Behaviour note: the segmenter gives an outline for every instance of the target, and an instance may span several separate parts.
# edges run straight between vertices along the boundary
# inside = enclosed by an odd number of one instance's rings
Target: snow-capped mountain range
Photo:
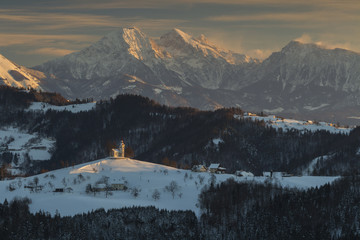
[[[230,82],[238,81],[238,76],[242,75],[259,61],[244,55],[221,49],[210,43],[203,35],[195,38],[179,30],[175,29],[156,40],[149,37],[136,28],[125,28],[109,34],[94,44],[80,51],[46,63],[34,68],[45,73],[49,76],[56,76],[56,80],[52,79],[45,81],[43,85],[46,89],[59,92],[66,97],[72,98],[76,97],[83,98],[92,97],[96,99],[113,97],[121,93],[130,93],[143,95],[165,104],[179,106],[191,106],[204,109],[213,109],[228,105],[216,99],[223,98],[229,94],[221,86]]]
[[[152,39],[135,27],[121,29],[110,33],[94,44],[82,50],[57,59],[52,60],[33,68],[44,73],[35,72],[40,80],[35,82],[45,90],[58,92],[68,98],[89,98],[102,99],[112,97],[122,93],[127,93],[143,95],[164,104],[175,106],[188,106],[204,109],[214,109],[222,107],[239,107],[251,111],[275,113],[288,117],[332,121],[338,121],[342,123],[357,124],[360,118],[358,113],[360,84],[360,54],[342,49],[327,49],[315,44],[304,44],[293,40],[279,52],[275,52],[262,62],[245,55],[222,49],[209,42],[204,35],[194,37],[176,28],[157,39]]]

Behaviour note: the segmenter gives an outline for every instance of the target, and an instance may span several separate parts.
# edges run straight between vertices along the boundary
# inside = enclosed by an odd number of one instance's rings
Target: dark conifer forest
[[[199,195],[199,202],[203,212],[200,222],[200,226],[204,226],[202,232],[206,239],[358,239],[360,235],[360,176],[349,176],[336,181],[332,184],[327,184],[319,188],[312,188],[306,191],[294,189],[282,188],[270,181],[267,185],[252,183],[237,183],[233,181],[228,181],[216,186],[211,186]]]

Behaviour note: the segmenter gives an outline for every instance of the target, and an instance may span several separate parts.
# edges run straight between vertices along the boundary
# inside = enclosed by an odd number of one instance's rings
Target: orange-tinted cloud
[[[24,34],[0,33],[0,47],[7,46],[23,44],[28,45],[37,44],[45,44],[54,41],[69,41],[86,42],[90,42],[94,41],[99,38],[98,36],[86,35],[55,35],[33,34]]]
[[[62,49],[56,48],[40,48],[38,49],[37,49],[25,52],[24,53],[29,55],[33,55],[37,54],[51,56],[63,56],[69,54],[73,52],[75,52],[75,50]]]

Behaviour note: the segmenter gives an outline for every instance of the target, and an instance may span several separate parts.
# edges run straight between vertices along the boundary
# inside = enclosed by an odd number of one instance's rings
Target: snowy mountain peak
[[[208,57],[221,59],[226,62],[234,65],[258,61],[245,55],[241,54],[234,53],[228,50],[222,49],[211,43],[208,40],[203,34],[196,38],[178,29],[174,29],[166,34],[160,37],[159,45],[163,47],[174,56],[184,56],[184,55],[192,57],[196,56],[196,58],[203,57],[207,58]]]
[[[15,87],[24,88],[28,88],[28,87],[36,89],[42,89],[39,85],[39,80],[30,73],[34,72],[34,71],[18,65],[7,59],[7,58],[0,54],[0,85],[5,85]]]
[[[180,30],[180,29],[175,28],[169,33],[179,37],[186,42],[189,42],[193,37],[190,35]]]
[[[144,58],[143,53],[152,49],[152,45],[148,37],[136,27],[132,27],[130,28],[123,28],[119,30],[111,32],[94,45],[93,46],[102,50],[105,48],[107,53],[126,51],[131,55],[140,60]]]
[[[171,47],[175,49],[182,49],[187,46],[191,42],[193,37],[182,31],[178,29],[173,29],[173,30],[160,37],[159,45],[166,47]]]
[[[211,43],[209,41],[204,34],[201,34],[200,36],[195,39],[204,44],[210,45],[209,44]]]
[[[311,51],[326,49],[321,46],[314,43],[302,43],[298,41],[294,40],[292,41],[290,41],[286,46],[282,48],[281,52],[284,53],[292,53],[301,51],[304,52],[313,52]]]

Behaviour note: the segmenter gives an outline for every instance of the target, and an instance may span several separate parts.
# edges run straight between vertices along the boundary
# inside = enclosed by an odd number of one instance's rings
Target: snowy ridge
[[[221,58],[227,62],[231,64],[241,64],[245,63],[256,62],[257,60],[251,58],[245,55],[241,54],[234,53],[230,51],[222,49],[210,43],[207,38],[203,34],[196,38],[178,29],[173,29],[172,31],[160,37],[159,45],[165,48],[174,57],[186,56],[186,55],[190,56],[196,52],[205,57],[210,56],[216,58]]]
[[[106,158],[97,161],[57,170],[35,176],[5,181],[0,181],[0,201],[9,200],[17,196],[26,197],[33,199],[29,209],[33,212],[41,210],[54,214],[58,210],[61,215],[73,215],[101,208],[107,209],[134,206],[154,206],[161,209],[178,210],[193,210],[198,216],[200,212],[196,205],[198,195],[203,187],[208,184],[212,175],[206,172],[199,173],[173,168],[167,166],[130,159],[118,159]],[[319,186],[333,181],[338,177],[293,177],[274,179],[274,183],[284,186],[304,188]],[[111,184],[123,184],[127,186],[127,191],[113,191],[111,195],[106,196],[104,191],[93,193],[86,193],[86,187],[89,183],[94,187],[104,185],[104,180]],[[237,181],[250,181],[263,182],[268,178],[262,177],[237,177],[231,174],[215,174],[216,184],[232,177]],[[178,188],[173,194],[165,189],[174,180]],[[159,198],[155,199],[152,197],[155,191],[159,191]],[[34,188],[35,184],[40,187],[32,192],[29,186]],[[54,192],[56,189],[63,189],[65,192]],[[133,196],[136,189],[138,196]],[[6,190],[11,188],[12,191]]]
[[[41,111],[46,112],[47,110],[62,111],[68,111],[74,113],[76,113],[84,111],[89,111],[95,108],[96,104],[96,102],[87,103],[81,104],[74,104],[63,106],[57,106],[46,103],[40,102],[32,102],[28,109],[26,110],[31,111]]]
[[[336,126],[335,124],[323,122],[316,123],[312,121],[304,121],[289,119],[278,117],[274,115],[264,116],[258,116],[254,114],[250,113],[245,113],[244,116],[236,115],[235,113],[234,118],[239,119],[243,118],[244,119],[250,119],[253,121],[264,121],[267,125],[272,127],[276,129],[282,129],[288,131],[294,129],[301,131],[307,131],[314,132],[323,130],[335,134],[349,134],[353,128],[349,127],[350,128],[340,127]]]
[[[1,84],[14,87],[23,88],[27,88],[29,87],[35,89],[42,90],[42,89],[39,84],[40,84],[40,80],[30,73],[35,71],[33,70],[29,70],[24,67],[15,64],[0,54],[0,84]]]
[[[298,87],[311,84],[322,87],[330,87],[336,90],[340,90],[348,92],[360,91],[359,76],[360,71],[359,66],[360,54],[351,51],[340,49],[327,49],[315,44],[304,44],[296,41],[292,41],[282,49],[279,53],[275,53],[267,59],[267,64],[275,65],[270,67],[280,67],[279,78],[284,84],[292,86],[292,90]],[[277,54],[281,54],[281,58],[278,58]]]

